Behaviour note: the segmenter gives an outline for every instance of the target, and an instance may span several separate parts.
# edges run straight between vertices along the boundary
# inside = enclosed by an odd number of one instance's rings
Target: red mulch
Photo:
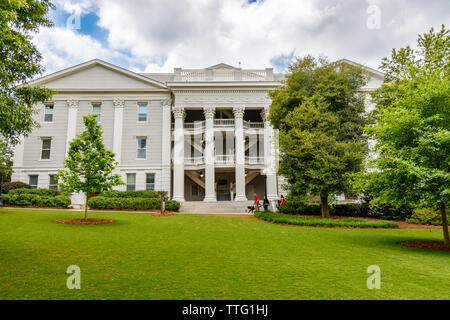
[[[445,246],[443,242],[433,241],[408,241],[404,242],[398,244],[408,247],[423,249],[433,250],[446,251],[450,252],[450,246]]]
[[[59,224],[83,225],[97,225],[114,223],[115,221],[114,220],[104,219],[98,219],[90,218],[86,219],[80,218],[73,218],[71,219],[57,220],[53,222]]]

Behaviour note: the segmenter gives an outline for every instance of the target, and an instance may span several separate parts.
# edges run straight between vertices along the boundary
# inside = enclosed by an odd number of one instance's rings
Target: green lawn
[[[116,224],[89,226],[57,225],[51,221],[71,217],[81,217],[82,213],[50,211],[2,209],[0,213],[0,299],[450,299],[450,254],[402,247],[397,242],[407,240],[442,240],[442,230],[407,230],[385,229],[375,230],[310,228],[277,225],[250,218],[201,215],[178,215],[171,217],[152,217],[145,213],[90,213],[90,217],[103,217],[117,220]],[[368,290],[366,286],[366,270],[369,265],[378,265],[381,269],[381,290]],[[81,290],[67,290],[66,285],[68,265],[78,265],[81,269]]]

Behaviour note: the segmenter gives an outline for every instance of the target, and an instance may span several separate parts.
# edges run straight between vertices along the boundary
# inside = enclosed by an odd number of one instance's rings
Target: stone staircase
[[[247,207],[251,205],[254,201],[220,201],[214,202],[192,201],[182,202],[181,203],[180,213],[212,213],[235,214],[243,214],[247,213]]]

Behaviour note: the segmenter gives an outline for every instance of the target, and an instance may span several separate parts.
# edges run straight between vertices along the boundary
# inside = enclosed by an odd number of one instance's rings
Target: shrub
[[[282,204],[279,210],[281,213],[290,214],[316,215],[321,215],[320,204],[310,202],[308,198],[295,196],[288,196],[287,201]]]
[[[50,207],[67,208],[71,203],[71,199],[67,196],[59,195],[54,197],[48,196],[42,196],[34,194],[22,193],[17,193],[13,194],[9,193],[9,194],[4,195],[4,201],[6,205],[18,206],[22,206],[26,207],[30,206],[37,207]]]
[[[8,193],[12,190],[17,189],[21,189],[25,188],[30,189],[31,187],[31,186],[25,183],[19,181],[15,181],[13,182],[7,182],[3,184],[2,189],[2,193]]]
[[[118,191],[114,190],[110,191],[103,192],[98,196],[100,197],[115,198],[158,198],[159,196],[157,191],[150,190],[146,191]]]
[[[160,199],[156,198],[137,198],[133,197],[127,198],[128,197],[117,198],[105,197],[100,196],[91,198],[88,202],[88,206],[92,209],[123,209],[142,210],[161,209],[161,203]]]
[[[347,219],[330,219],[311,217],[307,217],[296,215],[288,215],[280,213],[273,213],[269,211],[255,211],[255,216],[263,220],[277,223],[281,223],[294,225],[311,226],[334,227],[342,227],[365,228],[398,228],[397,224],[393,222],[381,221],[368,221],[361,219],[355,219],[351,218]]]
[[[31,194],[41,196],[54,197],[62,194],[61,193],[61,192],[57,190],[51,189],[36,189],[18,188],[20,189],[15,189],[10,191],[9,194]]]
[[[369,205],[369,214],[376,218],[388,220],[395,220],[404,221],[408,219],[412,216],[413,211],[413,207],[406,205],[399,206],[395,206],[390,204],[382,203],[376,203],[371,202]]]
[[[371,216],[371,212],[369,212],[368,205],[364,203],[360,204],[354,203],[344,203],[342,204],[333,204],[330,209],[331,216],[332,215],[336,216],[355,217],[367,217]]]
[[[169,211],[173,211],[174,212],[179,210],[180,208],[180,203],[178,201],[172,200],[168,200],[165,205],[165,209]]]
[[[440,210],[439,210],[435,208],[418,208],[413,211],[413,213],[410,218],[406,220],[407,222],[426,225],[442,225],[442,219],[441,215]]]

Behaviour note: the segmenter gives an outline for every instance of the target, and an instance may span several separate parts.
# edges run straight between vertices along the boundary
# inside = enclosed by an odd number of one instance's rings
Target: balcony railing
[[[250,122],[244,121],[244,129],[257,129],[264,128],[264,122]]]
[[[177,81],[274,81],[273,68],[259,69],[242,69],[238,68],[234,69],[188,69],[174,68],[174,80]]]
[[[200,156],[196,157],[185,157],[184,161],[185,165],[199,165],[204,164],[204,158],[203,156]]]
[[[245,159],[245,163],[248,164],[264,164],[264,157],[256,156],[246,156]]]
[[[235,162],[235,156],[233,155],[216,155],[215,158],[215,162],[219,164],[231,164]]]
[[[217,127],[234,127],[235,123],[235,120],[233,119],[215,119],[214,121],[214,125]]]

